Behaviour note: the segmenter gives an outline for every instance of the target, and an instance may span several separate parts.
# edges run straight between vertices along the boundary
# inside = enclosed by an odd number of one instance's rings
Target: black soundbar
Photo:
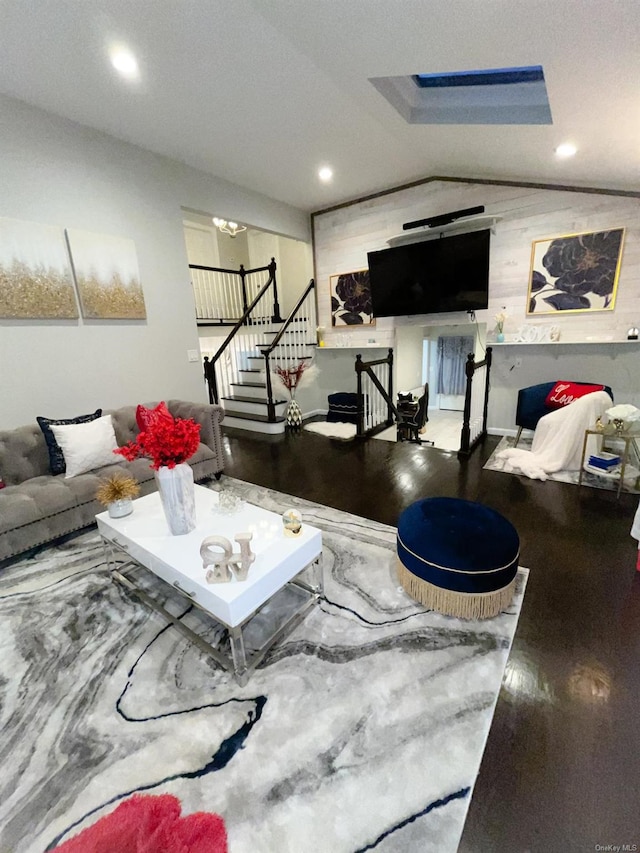
[[[433,227],[448,224],[460,218],[482,213],[486,210],[484,206],[478,206],[476,207],[459,210],[433,217],[410,222],[403,224],[403,230],[408,230],[422,226]]]

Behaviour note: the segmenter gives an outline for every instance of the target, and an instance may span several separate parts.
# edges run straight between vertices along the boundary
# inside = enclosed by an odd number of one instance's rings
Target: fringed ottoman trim
[[[479,569],[467,570],[442,565],[428,560],[423,556],[410,549],[404,542],[398,532],[397,537],[398,544],[409,554],[426,565],[443,571],[475,576],[498,573],[512,567],[514,563],[519,561],[519,549],[516,555],[503,565],[489,569],[477,570]]]
[[[397,563],[397,573],[399,581],[408,594],[426,607],[444,614],[464,619],[484,619],[491,618],[497,615],[509,606],[515,593],[516,583],[516,577],[506,586],[494,591],[482,593],[465,593],[453,591],[436,586],[416,576],[406,569],[398,558]]]

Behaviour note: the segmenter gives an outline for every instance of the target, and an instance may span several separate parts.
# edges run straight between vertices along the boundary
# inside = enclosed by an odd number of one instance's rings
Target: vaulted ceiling
[[[135,0],[0,0],[0,91],[40,107],[309,211],[430,175],[507,179],[640,191],[640,3],[636,0]],[[553,121],[550,125],[409,125],[368,81],[374,77],[542,64]],[[115,40],[126,44],[138,58],[141,76],[137,82],[122,80],[108,62],[107,49]],[[570,140],[579,150],[573,158],[561,160],[554,155],[554,147]],[[320,165],[333,167],[333,181],[323,185],[316,175]]]

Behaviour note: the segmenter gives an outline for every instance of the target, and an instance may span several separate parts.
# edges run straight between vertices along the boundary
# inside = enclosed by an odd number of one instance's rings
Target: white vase
[[[155,476],[165,516],[170,530],[173,535],[182,535],[194,530],[196,525],[194,480],[192,468],[185,462],[172,468],[162,467],[155,471]]]
[[[133,512],[133,500],[129,498],[127,499],[121,499],[113,502],[108,505],[108,513],[111,518],[119,518],[127,516]]]

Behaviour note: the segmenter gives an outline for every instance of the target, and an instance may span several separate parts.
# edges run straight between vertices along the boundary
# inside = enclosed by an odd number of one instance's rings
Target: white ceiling
[[[0,91],[309,211],[430,175],[509,179],[640,191],[640,0],[100,0],[0,0]],[[369,77],[542,64],[554,122],[552,126],[508,126],[407,125],[368,81]],[[121,80],[107,62],[106,49],[111,40],[124,41],[138,57],[142,80],[136,85]],[[572,140],[580,150],[572,160],[554,158],[554,146]],[[336,173],[330,185],[319,183],[316,170],[328,163]]]

